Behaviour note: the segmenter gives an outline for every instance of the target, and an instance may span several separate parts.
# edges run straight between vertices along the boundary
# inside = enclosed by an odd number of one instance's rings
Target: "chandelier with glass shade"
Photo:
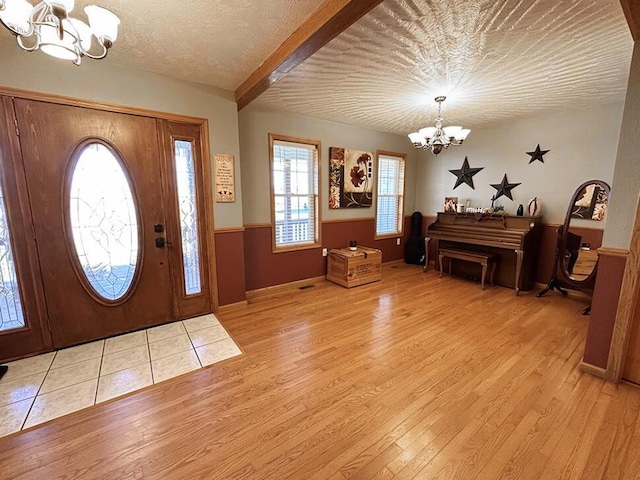
[[[439,96],[434,99],[438,104],[438,115],[435,119],[435,127],[429,127],[423,128],[416,132],[410,133],[408,136],[416,148],[431,149],[434,155],[438,155],[442,150],[447,148],[451,145],[461,145],[470,133],[470,129],[464,129],[459,126],[451,126],[443,128],[442,123],[444,119],[441,113],[441,104],[446,100],[446,96]]]
[[[34,6],[26,0],[0,0],[0,21],[16,36],[18,45],[26,51],[40,50],[49,55],[70,61],[79,66],[83,56],[95,59],[103,59],[117,38],[120,21],[116,15],[107,9],[94,5],[89,5],[84,8],[89,24],[70,15],[75,5],[75,0],[43,0]]]

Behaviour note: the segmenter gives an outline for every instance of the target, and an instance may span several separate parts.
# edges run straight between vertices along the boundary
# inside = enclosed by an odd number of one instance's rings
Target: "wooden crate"
[[[327,280],[334,282],[348,288],[365,284],[381,280],[381,269],[382,253],[380,250],[366,247],[358,247],[356,251],[352,251],[348,248],[340,249],[331,249],[328,255]]]

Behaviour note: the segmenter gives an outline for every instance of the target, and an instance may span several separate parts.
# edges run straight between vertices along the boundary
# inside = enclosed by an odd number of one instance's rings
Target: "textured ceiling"
[[[402,134],[430,125],[438,107],[432,98],[443,93],[449,97],[442,107],[446,125],[459,124],[473,129],[527,116],[624,100],[633,42],[618,0],[386,0],[256,99],[252,105],[302,114]],[[322,4],[321,0],[77,0],[74,14],[83,18],[82,6],[95,2],[116,12],[122,20],[119,38],[106,61],[231,90],[235,90],[292,32]],[[13,42],[10,33],[0,28],[0,43]]]
[[[432,125],[437,109],[433,98],[441,93],[449,96],[443,106],[445,125],[459,124],[471,128],[484,127],[527,116],[624,100],[633,42],[618,0],[386,0],[371,12],[336,38],[286,77],[275,84],[252,104],[258,107],[277,109],[402,134]]]
[[[82,8],[89,4],[97,4],[111,10],[119,16],[122,22],[117,41],[109,54],[108,61],[174,77],[211,85],[233,91],[309,16],[322,4],[323,0],[84,0],[77,0],[73,15],[79,18],[85,18]],[[30,0],[34,5],[37,0]]]

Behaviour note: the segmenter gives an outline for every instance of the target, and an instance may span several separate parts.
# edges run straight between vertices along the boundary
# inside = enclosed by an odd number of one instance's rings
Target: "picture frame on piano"
[[[442,210],[446,213],[456,213],[457,209],[458,197],[445,197],[444,202],[444,210]]]

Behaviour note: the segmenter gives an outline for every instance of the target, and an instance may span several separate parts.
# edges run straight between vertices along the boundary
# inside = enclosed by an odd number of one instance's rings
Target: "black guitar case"
[[[424,265],[425,261],[425,251],[424,236],[422,236],[422,214],[419,212],[413,212],[411,219],[411,224],[410,235],[405,246],[405,262],[409,264]]]

